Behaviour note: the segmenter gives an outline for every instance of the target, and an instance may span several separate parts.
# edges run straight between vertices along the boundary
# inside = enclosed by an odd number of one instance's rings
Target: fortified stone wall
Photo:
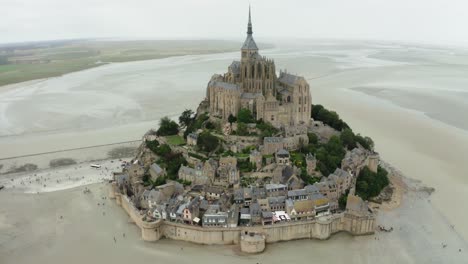
[[[199,244],[214,245],[219,245],[238,244],[240,236],[240,228],[205,228],[197,226],[193,226],[184,224],[180,224],[171,222],[165,222],[161,227],[162,233],[164,237],[176,240],[181,240],[185,241]]]
[[[163,237],[190,242],[198,244],[215,245],[221,245],[238,244],[242,242],[241,237],[251,232],[262,235],[265,243],[272,243],[280,241],[284,241],[309,238],[322,239],[327,239],[334,233],[342,231],[346,231],[354,235],[360,235],[373,234],[375,227],[375,216],[357,216],[345,213],[322,217],[310,221],[292,222],[263,226],[228,228],[207,228],[159,220],[154,222],[142,221],[143,217],[126,196],[115,192],[115,188],[111,188],[111,193],[110,197],[115,197],[117,204],[121,205],[135,223],[142,231],[142,239],[146,241],[156,241]],[[262,241],[258,241],[259,236],[256,237],[254,242],[251,237],[244,241],[244,247],[247,253],[263,252]]]

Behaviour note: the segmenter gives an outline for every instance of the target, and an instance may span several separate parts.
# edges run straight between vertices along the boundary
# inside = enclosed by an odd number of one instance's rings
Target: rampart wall
[[[214,245],[229,245],[241,243],[241,236],[247,237],[249,233],[261,234],[265,243],[270,243],[300,239],[328,239],[333,233],[344,231],[351,233],[353,235],[360,235],[373,234],[375,227],[375,217],[371,216],[359,217],[344,213],[320,217],[314,220],[294,222],[288,222],[271,225],[249,227],[221,228],[211,227],[209,228],[159,220],[152,222],[143,221],[143,215],[135,208],[127,196],[115,192],[115,188],[112,187],[110,197],[115,197],[117,204],[121,205],[129,216],[142,231],[142,239],[146,241],[156,241],[164,237],[171,239],[185,241],[199,244]],[[247,253],[255,253],[255,249],[263,251],[264,248],[259,241],[248,241],[249,247],[244,244],[242,248],[248,248]]]

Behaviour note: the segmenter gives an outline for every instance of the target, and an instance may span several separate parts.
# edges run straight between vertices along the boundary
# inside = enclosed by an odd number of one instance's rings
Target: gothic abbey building
[[[228,72],[223,75],[215,74],[208,83],[207,92],[207,100],[211,115],[220,117],[226,120],[230,115],[236,116],[239,110],[243,108],[249,109],[257,120],[262,119],[269,122],[276,127],[300,125],[309,125],[310,121],[311,105],[311,97],[309,85],[303,77],[293,75],[283,71],[277,76],[276,69],[274,61],[265,57],[260,55],[258,48],[254,40],[253,35],[250,11],[249,9],[249,16],[247,37],[241,49],[241,61],[233,61],[228,68]]]

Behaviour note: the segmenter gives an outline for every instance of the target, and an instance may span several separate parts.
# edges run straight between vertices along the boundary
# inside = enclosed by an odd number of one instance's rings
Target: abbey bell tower
[[[258,48],[253,37],[251,14],[251,10],[249,5],[249,13],[246,39],[241,49],[241,71],[240,75],[242,92],[253,93],[259,93],[265,95],[269,95],[276,96],[276,92],[274,89],[274,84],[276,79],[275,66],[273,61],[259,55]]]

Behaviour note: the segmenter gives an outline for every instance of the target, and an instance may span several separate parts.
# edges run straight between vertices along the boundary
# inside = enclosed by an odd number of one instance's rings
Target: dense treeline
[[[344,129],[349,128],[349,127],[339,116],[335,111],[330,111],[325,108],[321,105],[317,104],[319,105],[312,105],[311,116],[314,120],[320,121],[339,131],[341,131]]]
[[[366,167],[363,168],[359,174],[356,183],[356,194],[362,198],[362,199],[367,200],[380,194],[383,188],[384,188],[389,184],[388,173],[385,169],[379,166],[376,174]]]

